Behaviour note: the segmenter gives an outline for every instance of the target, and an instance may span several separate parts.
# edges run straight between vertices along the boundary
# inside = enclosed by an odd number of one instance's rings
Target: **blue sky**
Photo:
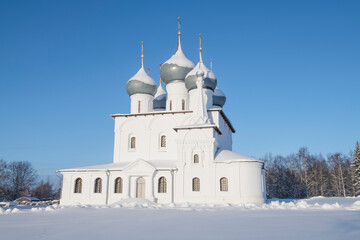
[[[0,157],[8,161],[26,160],[31,162],[41,175],[52,175],[55,170],[111,162],[113,153],[113,121],[109,114],[129,112],[129,99],[125,89],[126,81],[136,73],[140,65],[140,41],[144,41],[145,67],[150,67],[150,74],[157,82],[159,73],[158,64],[166,61],[175,52],[177,37],[177,17],[182,16],[182,43],[185,54],[195,63],[198,57],[198,32],[203,34],[203,60],[209,68],[209,59],[213,58],[213,69],[218,79],[218,86],[228,95],[224,110],[237,131],[233,139],[233,150],[243,154],[260,157],[267,153],[284,154],[295,152],[302,146],[306,146],[314,153],[349,152],[360,138],[360,1],[352,1],[147,1],[3,1],[0,6]]]

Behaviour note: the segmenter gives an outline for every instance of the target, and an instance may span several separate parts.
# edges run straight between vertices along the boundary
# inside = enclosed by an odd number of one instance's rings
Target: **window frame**
[[[102,178],[99,177],[95,179],[94,192],[95,193],[102,193]]]
[[[192,163],[195,164],[199,164],[200,162],[200,155],[197,153],[196,152],[193,156],[193,160]]]
[[[139,99],[138,103],[138,107],[137,109],[138,111],[136,112],[141,113],[141,102]]]
[[[223,177],[219,179],[220,183],[220,191],[223,192],[228,192],[229,187],[229,183],[228,178],[224,177]]]
[[[158,193],[167,193],[167,179],[163,176],[159,178],[158,181]]]
[[[201,188],[200,185],[200,178],[196,177],[195,176],[192,180],[192,192],[200,192]]]
[[[161,135],[160,133],[160,147],[161,149],[165,149],[167,146],[167,137],[166,135],[162,133]]]
[[[122,194],[123,192],[123,179],[121,177],[117,177],[114,182],[114,193],[117,194]],[[119,183],[118,181],[119,179]]]
[[[137,139],[136,135],[132,134],[130,134],[128,140],[128,151],[136,151],[137,143]],[[134,138],[134,142],[133,144],[133,140]],[[135,145],[134,146],[134,147],[131,146]]]
[[[82,178],[79,177],[75,179],[74,189],[74,193],[77,194],[81,194],[82,192]]]
[[[183,111],[186,110],[186,103],[185,99],[182,99],[182,109]]]

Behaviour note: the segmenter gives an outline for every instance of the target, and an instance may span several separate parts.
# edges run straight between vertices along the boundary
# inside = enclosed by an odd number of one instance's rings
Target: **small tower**
[[[141,66],[139,70],[133,77],[129,79],[126,85],[126,90],[130,97],[131,101],[131,114],[141,113],[148,112],[153,112],[153,104],[154,96],[157,90],[157,86],[155,81],[147,74],[144,68],[143,61],[144,56],[143,51],[144,44],[141,41]]]
[[[226,101],[226,97],[224,93],[217,87],[216,87],[214,91],[213,98],[213,106],[216,108],[222,108]],[[213,78],[217,79],[216,78],[212,70],[212,59],[210,59],[210,75],[213,75]]]
[[[159,85],[157,89],[157,91],[154,97],[153,105],[154,111],[162,111],[166,110],[166,93],[162,86],[161,74],[159,77]],[[161,64],[159,64],[160,66],[160,70],[161,68]]]
[[[217,84],[217,80],[215,75],[203,64],[202,57],[202,51],[201,42],[202,38],[200,33],[199,35],[199,60],[197,64],[187,75],[185,79],[185,84],[187,89],[189,93],[189,109],[194,111],[197,107],[197,102],[198,104],[197,97],[198,95],[196,90],[198,86],[196,85],[197,79],[197,73],[200,69],[204,73],[203,77],[204,79],[204,83],[202,87],[206,104],[206,108],[209,109],[213,107],[213,94]]]
[[[220,89],[216,87],[213,95],[213,103],[214,107],[220,108],[218,107],[222,108],[226,101],[226,97],[224,93]]]
[[[179,111],[188,109],[188,92],[185,86],[185,78],[188,73],[194,68],[194,64],[185,56],[182,50],[180,38],[181,34],[180,29],[180,18],[178,18],[178,42],[177,49],[174,55],[162,65],[161,70],[161,76],[162,80],[166,85],[167,95],[166,106],[166,110],[171,111]]]

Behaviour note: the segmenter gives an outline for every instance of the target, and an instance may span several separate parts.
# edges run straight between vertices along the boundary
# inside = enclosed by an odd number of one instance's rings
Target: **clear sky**
[[[177,16],[182,18],[182,44],[185,54],[195,63],[198,58],[198,32],[203,34],[203,60],[209,68],[209,59],[213,58],[213,70],[218,79],[218,86],[225,92],[227,99],[224,109],[236,130],[233,140],[233,150],[246,155],[261,157],[266,153],[285,154],[296,152],[301,146],[307,146],[312,153],[342,152],[348,154],[360,136],[360,1],[185,1],[11,1],[1,0],[0,8],[0,157],[8,161],[26,160],[31,162],[41,175],[52,175],[55,170],[89,165],[111,163],[113,154],[113,121],[109,114],[129,112],[129,99],[125,87],[127,80],[136,73],[140,65],[140,41],[144,41],[144,65],[150,68],[150,74],[157,82],[159,73],[158,64],[166,61],[174,53],[177,43]]]

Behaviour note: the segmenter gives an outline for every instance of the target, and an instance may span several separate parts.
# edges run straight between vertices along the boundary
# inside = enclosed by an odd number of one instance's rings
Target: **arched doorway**
[[[139,177],[137,180],[136,185],[136,197],[139,198],[145,198],[145,179],[143,177]]]

